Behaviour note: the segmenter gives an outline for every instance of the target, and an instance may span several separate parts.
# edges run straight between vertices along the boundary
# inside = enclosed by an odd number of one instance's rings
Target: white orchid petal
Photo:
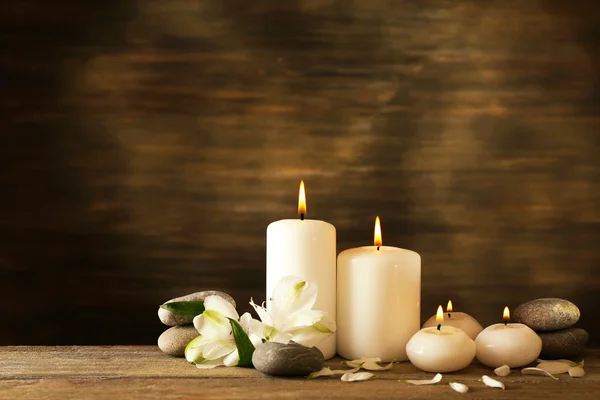
[[[375,358],[361,357],[360,359],[356,360],[347,360],[342,362],[342,364],[353,367],[359,367],[366,362],[371,362],[378,363],[382,362],[380,358]]]
[[[243,328],[244,332],[248,333],[249,331],[249,325],[251,320],[253,319],[250,313],[247,312],[241,315],[239,322],[240,326]]]
[[[575,362],[570,360],[564,359],[550,360],[536,359],[536,362],[539,363],[552,363],[557,362],[564,363],[568,364],[573,367],[579,365]]]
[[[228,355],[224,357],[223,362],[223,363],[226,367],[230,367],[237,366],[239,362],[240,359],[238,350],[236,349]]]
[[[270,341],[285,344],[289,343],[292,337],[292,335],[288,333],[278,331],[277,329],[272,326],[267,325],[257,320],[250,320],[249,323],[249,333],[267,341]]]
[[[263,343],[262,338],[258,336],[253,334],[249,334],[249,338],[255,349],[262,345]]]
[[[542,369],[538,368],[528,367],[530,368],[525,368],[520,371],[524,375],[537,375],[548,376],[556,380],[558,380],[559,379],[550,373]]]
[[[293,276],[286,276],[277,283],[273,291],[270,304],[272,310],[271,314],[275,326],[278,327],[285,323],[285,322],[290,315],[301,310],[310,310],[316,301],[318,288],[315,283],[305,281],[300,278]]]
[[[439,383],[442,379],[442,374],[438,373],[439,374],[436,374],[434,378],[429,380],[399,380],[402,382],[409,383],[415,385],[426,385]]]
[[[494,368],[495,375],[503,377],[509,375],[511,371],[509,366],[507,365],[503,365],[495,369]]]
[[[487,386],[495,388],[501,388],[501,389],[505,390],[505,385],[501,382],[489,377],[490,376],[485,375],[479,380],[481,381]]]
[[[343,375],[342,374],[341,380],[345,382],[351,382],[368,380],[374,376],[374,374],[367,372],[358,372],[356,373],[348,372]]]
[[[262,306],[260,306],[254,303],[252,297],[249,304],[255,309],[255,310],[259,317],[262,322],[268,325],[273,325],[273,320],[271,316],[267,310]]]
[[[366,361],[359,367],[366,370],[377,371],[379,371],[388,370],[392,368],[394,363],[392,362],[384,366],[378,364],[378,363],[371,361]]]
[[[460,393],[464,393],[468,392],[469,388],[467,385],[461,383],[455,382],[450,382],[449,384],[452,389]]]
[[[185,348],[184,352],[186,360],[191,363],[197,363],[203,360],[202,354],[205,346],[208,342],[205,337],[200,335],[188,343],[188,344]]]
[[[296,329],[288,332],[291,336],[291,340],[306,347],[313,347],[330,337],[332,334],[330,331],[324,332],[316,327],[314,326],[305,327]]]
[[[574,367],[569,363],[567,363],[560,361],[553,362],[549,361],[538,363],[537,368],[541,369],[551,374],[560,374],[568,372],[569,368]]]
[[[576,378],[583,377],[585,374],[585,372],[583,368],[581,367],[570,367],[568,371],[568,374],[572,377]]]
[[[204,348],[203,357],[208,360],[213,360],[225,357],[237,349],[233,341],[218,340],[207,343]]]
[[[206,310],[200,315],[196,316],[193,320],[194,326],[201,335],[210,338],[223,338],[229,336],[231,330],[230,321],[220,313],[213,310]]]
[[[196,364],[196,367],[200,369],[211,369],[220,366],[224,366],[222,357],[221,359],[211,360],[206,360]]]
[[[205,310],[212,310],[216,311],[225,317],[233,319],[237,321],[239,318],[239,316],[233,305],[222,297],[217,295],[212,295],[205,298],[204,303]]]
[[[302,327],[311,326],[321,321],[325,314],[324,312],[316,310],[301,310],[296,312],[289,316],[289,317],[285,323],[284,330]]]
[[[318,377],[330,376],[334,376],[335,374],[329,367],[325,367],[320,370],[316,372],[311,373],[307,378],[308,379],[314,379]]]

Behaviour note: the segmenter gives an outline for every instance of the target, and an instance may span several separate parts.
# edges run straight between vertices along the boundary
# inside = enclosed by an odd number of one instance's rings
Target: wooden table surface
[[[377,379],[364,382],[345,383],[335,378],[322,378],[311,380],[300,378],[288,379],[267,377],[253,369],[235,368],[219,368],[211,370],[199,370],[182,359],[165,356],[154,346],[96,346],[48,347],[13,346],[0,348],[0,399],[114,399],[230,399],[335,398],[352,399],[357,398],[374,399],[397,398],[424,399],[437,398],[528,399],[600,399],[600,350],[588,350],[585,359],[586,377],[576,379],[562,373],[557,381],[543,376],[525,376],[517,371],[507,377],[498,379],[505,383],[506,390],[490,388],[477,381],[484,374],[493,376],[493,371],[475,363],[460,373],[445,374],[441,383],[425,386],[415,386],[399,382],[398,379],[417,379],[430,378],[435,375],[421,372],[409,363],[398,364],[391,370],[380,373]],[[469,384],[470,392],[464,395],[452,391],[448,385],[451,380]],[[339,366],[339,358],[327,362],[331,366]]]

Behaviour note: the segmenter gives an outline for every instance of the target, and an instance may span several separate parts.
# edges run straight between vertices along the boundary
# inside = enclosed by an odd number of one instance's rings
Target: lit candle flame
[[[382,246],[382,239],[381,226],[380,219],[377,215],[375,222],[374,235],[374,246],[377,246],[379,250],[379,246]]]
[[[305,215],[307,211],[305,190],[304,181],[302,180],[300,184],[298,202],[298,213],[301,219],[303,220]]]
[[[451,300],[449,300],[447,304],[447,306],[446,311],[448,312],[452,312],[453,310],[453,306]]]
[[[503,319],[506,323],[509,319],[510,321],[510,315],[509,308],[506,306],[504,309],[503,315]]]
[[[440,304],[437,310],[436,317],[436,321],[439,325],[440,324],[443,322],[444,318],[444,314],[443,309],[441,305]]]

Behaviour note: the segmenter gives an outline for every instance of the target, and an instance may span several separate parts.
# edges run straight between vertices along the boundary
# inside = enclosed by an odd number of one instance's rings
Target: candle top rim
[[[344,252],[352,251],[357,252],[363,252],[368,251],[373,253],[382,252],[399,252],[412,253],[420,257],[419,253],[413,250],[392,246],[387,246],[385,245],[379,246],[380,250],[376,250],[378,246],[371,245],[366,246],[362,246],[350,248],[343,251]]]
[[[525,328],[532,329],[521,323],[510,323],[510,322],[506,324],[503,322],[499,323],[493,324],[485,328],[485,330],[496,330],[503,329],[501,330],[508,329],[521,329]]]
[[[270,226],[274,224],[285,222],[286,223],[289,221],[294,222],[299,224],[304,223],[308,224],[313,223],[322,223],[333,226],[334,228],[334,225],[326,221],[314,219],[307,218],[305,217],[304,219],[296,218],[291,218],[283,219],[271,222],[268,226]]]
[[[465,332],[460,329],[452,326],[442,324],[440,329],[438,332],[437,326],[433,327],[428,327],[424,328],[419,331],[420,332],[427,334],[437,334],[441,336],[450,336],[462,333],[464,333]]]

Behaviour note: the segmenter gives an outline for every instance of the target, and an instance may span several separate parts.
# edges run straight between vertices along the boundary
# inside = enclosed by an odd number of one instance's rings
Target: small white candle
[[[407,361],[406,343],[419,328],[420,322],[420,301],[421,259],[419,254],[413,251],[394,247],[382,246],[379,218],[377,216],[375,228],[375,245],[350,249],[340,253],[338,257],[338,279],[337,283],[338,299],[337,328],[338,354],[347,359],[358,359],[362,357],[378,357],[385,361]]]
[[[306,202],[304,184],[303,180],[300,185],[298,213],[300,218],[282,220],[271,223],[267,229],[267,257],[266,274],[267,304],[274,288],[281,278],[292,275],[314,283],[318,286],[318,295],[313,309],[327,312],[332,319],[336,320],[336,230],[332,224],[322,221],[305,219],[306,211]],[[334,333],[331,337],[316,346],[322,352],[326,359],[334,358],[336,351],[336,337]]]
[[[473,341],[483,329],[479,322],[469,314],[461,312],[453,312],[452,303],[449,299],[447,306],[444,322],[444,326],[452,326],[463,330]],[[424,323],[422,328],[433,327],[437,326],[436,317],[435,315]]]
[[[475,344],[471,338],[462,330],[451,326],[444,325],[443,309],[440,304],[436,317],[438,323],[437,327],[431,327],[422,329],[411,338],[406,347],[407,354],[411,363],[420,369],[429,372],[443,373],[461,370],[469,365],[475,357]]]
[[[518,323],[508,323],[510,316],[508,307],[505,307],[504,312],[505,323],[491,325],[482,331],[476,338],[476,357],[484,365],[494,368],[504,365],[514,368],[526,365],[534,361],[539,357],[542,347],[542,342],[539,336],[531,329],[525,325]]]

